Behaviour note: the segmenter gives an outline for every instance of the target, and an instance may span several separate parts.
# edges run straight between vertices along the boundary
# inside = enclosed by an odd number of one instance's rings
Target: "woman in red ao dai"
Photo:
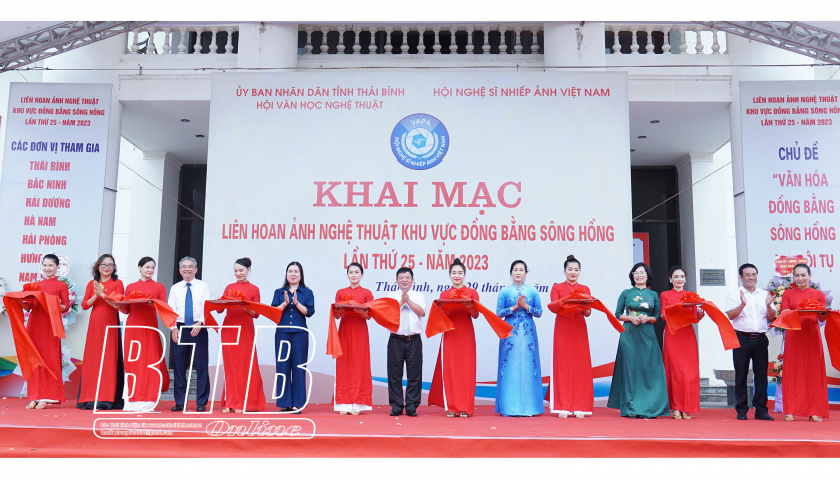
[[[141,412],[152,411],[159,399],[159,393],[168,391],[170,380],[164,358],[161,333],[158,329],[158,319],[155,307],[150,304],[135,304],[125,307],[120,307],[120,311],[128,315],[124,337],[125,371],[128,378],[126,388],[128,396],[125,400],[123,410]],[[126,287],[126,297],[136,291],[144,294],[151,298],[166,302],[166,291],[164,285],[152,279],[156,268],[156,262],[150,257],[142,257],[138,264],[140,280],[131,284]]]
[[[557,413],[560,418],[567,418],[572,415],[580,419],[592,414],[594,399],[593,376],[586,317],[590,316],[592,310],[584,304],[579,304],[572,319],[560,314],[556,314],[554,333],[551,404],[552,412]],[[551,303],[568,296],[580,288],[589,296],[589,288],[578,283],[581,269],[580,263],[573,255],[569,255],[564,263],[565,282],[555,284],[550,293]]]
[[[338,332],[339,339],[344,354],[336,359],[336,370],[334,398],[334,410],[343,415],[349,413],[354,415],[372,409],[372,381],[370,361],[369,333],[367,323],[370,318],[368,311],[364,309],[338,309],[335,313],[340,322]],[[360,286],[364,271],[361,265],[355,262],[350,264],[346,271],[350,286],[336,291],[335,303],[343,303],[352,300],[360,304],[364,304],[373,300],[373,295],[369,290]]]
[[[231,306],[227,311],[223,326],[240,328],[221,328],[222,351],[225,376],[225,392],[223,401],[224,413],[232,411],[239,413],[245,411],[265,411],[266,402],[257,354],[254,348],[255,332],[254,321],[259,315],[254,311],[243,306]],[[232,291],[241,292],[247,301],[260,302],[260,292],[257,286],[249,282],[248,277],[251,270],[251,260],[246,257],[236,260],[234,267],[234,275],[237,281],[225,288],[223,296],[231,296]]]
[[[107,296],[113,293],[124,294],[124,285],[118,278],[114,258],[109,254],[103,254],[92,267],[93,279],[87,285],[82,305],[83,310],[92,309],[89,320],[82,367],[80,391],[76,407],[87,410],[93,409],[95,404],[97,410],[121,409],[123,405],[122,396],[124,373],[122,366],[120,336],[120,324],[118,311]]]
[[[447,417],[467,417],[474,414],[476,377],[476,342],[473,321],[480,314],[471,303],[468,311],[454,311],[445,313],[453,322],[455,328],[442,334],[438,357],[429,393],[428,404],[445,407]],[[479,302],[479,295],[475,290],[463,285],[467,269],[457,257],[450,267],[450,278],[453,286],[440,294],[440,298],[468,298]]]
[[[820,422],[829,416],[828,392],[823,344],[819,321],[824,320],[824,314],[802,313],[798,316],[801,323],[801,330],[785,330],[784,349],[784,372],[782,384],[783,392],[782,404],[786,421],[793,421],[795,416],[808,417],[810,421]],[[815,301],[821,309],[826,308],[826,298],[823,292],[810,287],[811,271],[806,264],[799,264],[794,267],[793,274],[794,285],[783,293],[781,306],[781,310],[797,310],[804,299]]]
[[[36,368],[27,382],[27,399],[31,401],[25,408],[30,409],[44,409],[48,404],[59,403],[65,401],[61,362],[61,339],[54,335],[50,318],[48,311],[37,301],[25,300],[24,309],[31,311],[26,327],[31,339],[44,361],[58,378],[53,377],[46,368]],[[69,305],[69,291],[66,284],[57,278],[57,272],[59,261],[57,255],[49,254],[42,259],[42,272],[43,280],[37,282],[44,293],[59,296],[62,313],[66,311]]]
[[[665,328],[663,359],[666,373],[667,389],[672,418],[677,419],[691,419],[690,412],[699,412],[700,379],[698,349],[697,340],[693,326],[689,325],[671,333],[669,328]],[[680,266],[675,266],[670,271],[669,279],[673,289],[660,293],[660,300],[662,309],[667,306],[680,304],[686,281],[685,271]],[[705,314],[702,309],[692,305],[691,310],[698,320],[704,318]]]

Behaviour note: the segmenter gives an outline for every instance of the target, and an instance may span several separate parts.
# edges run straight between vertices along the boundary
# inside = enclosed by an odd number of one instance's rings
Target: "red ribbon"
[[[607,318],[615,329],[620,333],[626,329],[623,326],[610,310],[599,300],[585,293],[585,289],[577,288],[569,295],[548,304],[547,306],[550,311],[556,314],[569,318],[573,318],[578,308],[593,308],[606,314]],[[595,300],[589,304],[575,303],[565,303],[571,300]]]
[[[447,331],[454,330],[454,324],[445,312],[464,311],[469,311],[468,304],[445,304],[441,305],[436,301],[433,303],[429,313],[426,330],[426,335],[428,339],[434,336]],[[472,306],[482,315],[499,338],[502,339],[512,336],[513,327],[499,317],[492,311],[488,309],[479,302],[471,299],[465,288],[459,289],[451,289],[447,299],[468,299],[472,300]]]
[[[693,292],[686,292],[680,297],[681,302],[679,304],[666,306],[662,308],[661,315],[666,322],[671,333],[674,334],[676,330],[692,324],[698,323],[699,320],[691,309],[692,305],[683,305],[686,303],[699,303],[712,321],[717,325],[725,350],[729,350],[740,347],[740,342],[729,318],[711,302],[707,301]]]
[[[400,306],[398,301],[392,298],[383,298],[374,300],[364,304],[360,304],[354,300],[352,295],[343,296],[339,304],[350,304],[368,308],[370,316],[380,325],[395,334],[399,329],[400,323]],[[343,355],[339,337],[335,320],[335,303],[330,306],[329,329],[327,343],[327,349],[326,353],[335,359]]]
[[[238,300],[245,303],[245,305],[226,304],[217,303],[213,300],[209,300],[205,301],[204,312],[204,317],[206,325],[217,330],[219,326],[211,314],[214,309],[218,314],[230,308],[240,307],[249,309],[260,315],[264,316],[276,324],[279,324],[284,310],[257,302],[248,301],[246,295],[240,291],[231,289],[226,296],[222,296],[220,300]]]
[[[821,310],[826,307],[818,300],[814,299],[805,299],[800,302],[799,309],[802,310]]]
[[[54,336],[65,339],[65,334],[61,317],[61,306],[59,297],[42,291],[41,286],[37,284],[26,284],[22,292],[9,292],[2,298],[7,311],[10,321],[19,364],[23,378],[27,381],[39,366],[46,369],[57,381],[60,377],[47,366],[25,327],[23,306],[15,300],[30,301],[37,301],[48,313]]]
[[[831,364],[836,369],[840,369],[840,312],[834,311],[829,311],[826,319],[825,330],[825,338],[829,353]],[[779,315],[771,325],[771,327],[794,330],[801,330],[800,310],[786,310]],[[803,310],[824,310],[823,304],[818,304],[817,308],[813,308],[813,304],[806,304],[805,301],[801,302],[800,307],[804,304],[809,307]],[[816,315],[812,312],[803,312],[804,315]]]
[[[680,298],[680,303],[698,303],[707,301],[701,297],[697,293],[689,291],[684,291]]]
[[[112,300],[119,302],[126,302],[134,304],[142,304],[146,302],[151,301],[157,313],[167,328],[171,328],[175,326],[178,316],[167,303],[158,299],[152,299],[149,295],[139,291],[134,291],[127,295],[124,295],[114,292],[107,296]]]

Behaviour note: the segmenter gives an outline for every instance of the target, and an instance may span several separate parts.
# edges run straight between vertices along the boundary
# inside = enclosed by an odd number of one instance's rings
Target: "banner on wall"
[[[22,284],[41,280],[40,264],[43,254],[54,253],[60,258],[59,277],[68,277],[81,290],[91,277],[88,267],[98,256],[112,86],[106,84],[11,83],[0,191],[0,223],[4,231],[0,238],[0,275],[7,279],[10,290],[19,290]]]
[[[71,309],[62,316],[66,327],[75,321],[90,273],[89,267],[98,256],[112,87],[108,84],[11,83],[10,88],[2,171],[0,178],[0,277],[5,278],[7,291],[19,291],[23,284],[41,280],[41,260],[44,254],[53,253],[59,257],[58,276],[67,280],[70,291]],[[0,393],[18,396],[24,383],[19,375],[3,375],[0,370]],[[15,358],[9,321],[0,321],[0,337],[3,341],[1,355]],[[76,395],[72,383],[67,383],[68,395]],[[68,366],[79,361],[68,356],[64,357]],[[11,374],[15,367],[10,364],[7,372]],[[78,372],[70,380],[78,381]]]
[[[749,260],[759,268],[759,287],[766,288],[773,281],[776,285],[789,280],[794,264],[806,263],[812,271],[812,279],[826,294],[828,306],[837,309],[840,305],[832,296],[840,287],[840,268],[837,264],[837,231],[840,226],[836,209],[840,198],[840,85],[830,81],[780,81],[776,82],[741,82],[740,91],[747,236]],[[830,403],[840,403],[840,389],[829,387]],[[840,374],[830,366],[826,352],[828,376],[840,379]]]
[[[609,305],[627,285],[626,271],[633,263],[630,201],[627,78],[625,73],[485,72],[426,71],[408,72],[346,72],[213,74],[208,161],[204,278],[216,298],[233,281],[233,261],[247,255],[253,262],[251,282],[258,286],[264,304],[283,283],[285,267],[293,260],[303,264],[305,284],[315,292],[315,315],[307,322],[316,340],[312,354],[313,402],[330,402],[336,362],[325,353],[329,308],[338,290],[347,286],[346,266],[356,260],[366,268],[362,284],[378,298],[396,290],[395,270],[406,265],[415,271],[415,289],[425,294],[427,305],[450,285],[447,268],[457,255],[467,264],[467,285],[477,290],[483,304],[495,310],[498,290],[511,283],[509,271],[512,260],[524,259],[530,267],[526,282],[539,290],[543,306],[547,305],[552,284],[565,280],[562,263],[570,253],[582,261],[582,282]],[[476,321],[478,397],[494,398],[499,339],[487,325]],[[387,330],[370,322],[371,367],[374,381],[374,403],[385,403]],[[593,366],[608,364],[615,359],[617,334],[607,321],[592,317],[589,327]],[[554,316],[546,309],[537,323],[543,377],[550,375]],[[258,330],[258,359],[273,379],[274,342],[272,329]],[[423,389],[431,382],[440,338],[424,339]],[[596,397],[607,397],[608,384],[596,389]],[[219,358],[217,336],[209,358]],[[257,325],[272,326],[267,320],[259,319]]]

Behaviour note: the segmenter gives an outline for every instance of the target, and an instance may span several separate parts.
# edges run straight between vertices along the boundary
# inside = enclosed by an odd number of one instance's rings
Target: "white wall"
[[[118,197],[122,196],[130,191],[130,200],[122,198],[121,205],[130,205],[130,218],[128,224],[125,277],[129,283],[138,279],[137,264],[144,255],[154,258],[157,264],[155,279],[168,287],[172,284],[171,272],[174,264],[175,248],[174,234],[177,212],[177,203],[171,197],[178,198],[178,179],[181,163],[175,158],[165,152],[144,152],[140,156],[132,156],[133,163],[126,172],[133,177],[130,188],[121,189]]]
[[[143,152],[123,137],[121,141],[119,174],[116,201],[116,211],[112,254],[118,267],[120,276],[125,280],[136,277],[136,270],[132,267],[135,263],[129,261],[129,241],[131,233],[131,211],[132,187],[135,176],[125,165],[133,167],[143,159]]]

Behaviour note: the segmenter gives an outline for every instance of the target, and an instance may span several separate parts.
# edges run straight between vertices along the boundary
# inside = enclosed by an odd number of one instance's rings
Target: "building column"
[[[155,259],[157,265],[155,279],[169,289],[173,283],[173,276],[176,263],[176,242],[175,233],[177,226],[178,205],[176,201],[178,197],[181,162],[167,152],[143,152],[142,159],[138,159],[129,167],[137,173],[125,172],[133,177],[131,185],[131,200],[127,262],[122,268],[124,272],[130,272],[127,278],[134,278],[134,270],[142,257],[149,256]]]
[[[544,26],[544,66],[605,66],[604,27],[604,22],[546,22]]]
[[[729,180],[731,169],[725,165],[731,160],[725,148],[716,154],[712,152],[690,153],[677,165],[679,190],[684,192],[679,199],[682,266],[686,272],[686,290],[697,292],[700,296],[722,308],[732,285],[732,269],[734,264],[729,257],[729,245],[727,203],[730,190]],[[723,384],[715,381],[714,370],[728,370],[732,368],[732,355],[724,349],[717,326],[707,318],[696,325],[701,378],[709,378],[711,384]],[[726,286],[700,286],[700,269],[723,269],[726,273]],[[703,180],[692,187],[693,183]]]
[[[237,59],[238,68],[293,68],[297,66],[298,25],[293,23],[275,23],[254,22],[239,24],[239,43]]]

